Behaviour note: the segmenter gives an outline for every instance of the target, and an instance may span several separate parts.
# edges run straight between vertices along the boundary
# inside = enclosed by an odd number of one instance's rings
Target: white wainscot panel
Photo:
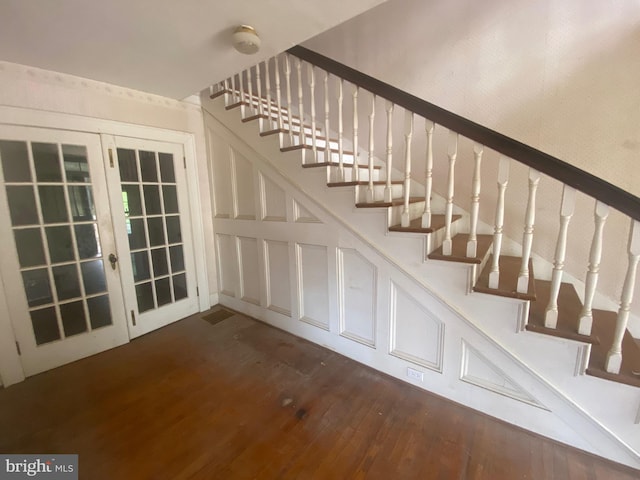
[[[259,175],[260,181],[261,219],[265,221],[286,221],[286,196],[284,190],[277,185],[267,177],[265,177],[260,171]]]
[[[490,361],[477,350],[463,340],[462,343],[462,365],[461,380],[519,401],[548,410],[545,406],[532,395],[519,385],[498,367]]]
[[[233,177],[234,185],[234,206],[235,218],[242,219],[248,219],[252,220],[256,219],[255,210],[254,185],[253,168],[251,162],[238,152],[232,149],[233,155],[234,173]]]
[[[329,330],[329,301],[328,252],[326,246],[303,244],[297,244],[297,265],[299,284],[299,304],[300,320],[324,329]]]
[[[341,248],[338,251],[339,261],[340,309],[340,334],[345,337],[375,348],[376,308],[376,280],[377,272],[376,267],[355,250],[351,249]]]
[[[411,362],[439,372],[442,372],[442,364],[445,326],[436,316],[423,306],[414,298],[400,288],[393,282],[391,282],[391,343],[390,354]]]
[[[210,156],[213,167],[212,169],[214,193],[214,214],[216,218],[230,218],[232,210],[232,188],[229,180],[231,177],[231,149],[228,143],[224,141],[221,137],[209,130],[208,132],[209,138]]]
[[[239,265],[240,279],[240,296],[241,300],[260,305],[260,289],[259,276],[258,272],[260,271],[259,263],[257,239],[253,238],[238,236]]]
[[[298,223],[322,223],[322,222],[297,201],[293,200],[294,221]]]
[[[266,278],[267,305],[269,309],[285,315],[291,316],[291,301],[290,268],[288,242],[265,240]]]
[[[216,239],[218,258],[220,290],[222,294],[235,297],[238,284],[238,275],[237,252],[234,236],[222,234],[217,234]]]

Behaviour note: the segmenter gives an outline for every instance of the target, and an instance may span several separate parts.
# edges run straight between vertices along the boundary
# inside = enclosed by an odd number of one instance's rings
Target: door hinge
[[[113,149],[109,147],[108,152],[110,167],[113,168],[114,168],[114,162],[113,153]]]
[[[183,156],[183,164],[185,170],[186,168],[186,156]]]
[[[131,310],[131,317],[132,325],[135,326],[136,326],[136,322],[134,310]]]
[[[196,287],[196,293],[198,297],[199,295],[199,287]]]
[[[21,356],[21,351],[20,346],[18,341],[15,341],[18,354],[19,355]]]

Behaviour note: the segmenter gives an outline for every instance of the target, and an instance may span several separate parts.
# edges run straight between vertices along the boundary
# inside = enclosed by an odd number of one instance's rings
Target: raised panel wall
[[[329,330],[329,287],[328,264],[328,251],[326,246],[303,244],[297,244],[297,266],[299,283],[298,290],[300,320],[324,329]]]
[[[229,180],[231,177],[231,147],[226,143],[216,134],[208,129],[209,139],[210,156],[215,167],[212,171],[213,183],[214,217],[218,218],[231,218],[233,207],[232,198],[232,185]]]
[[[235,218],[252,220],[256,218],[255,205],[254,184],[253,167],[249,160],[236,150],[232,148],[233,168],[234,214]]]
[[[260,172],[259,174],[261,209],[261,219],[265,221],[276,221],[285,222],[287,219],[286,204],[286,196],[284,191],[266,176]]]
[[[245,301],[258,305],[260,304],[260,285],[258,272],[260,271],[260,263],[258,253],[258,248],[257,239],[246,237],[237,237],[238,255],[238,259],[240,275],[240,298]]]
[[[340,335],[369,346],[375,346],[376,308],[376,280],[377,270],[375,266],[354,249],[342,248],[338,249],[339,269]]]
[[[264,241],[265,251],[266,286],[267,300],[267,308],[282,314],[289,316],[291,315],[291,289],[290,274],[289,247],[287,242],[268,240]]]
[[[221,293],[230,296],[235,296],[238,286],[238,275],[237,252],[235,238],[234,236],[223,234],[217,234],[216,239],[218,258],[218,263],[220,287]]]

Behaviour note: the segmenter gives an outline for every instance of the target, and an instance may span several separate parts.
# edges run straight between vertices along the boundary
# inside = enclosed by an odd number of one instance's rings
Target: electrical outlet
[[[407,369],[407,376],[412,379],[421,382],[425,381],[424,380],[424,373],[409,367]]]

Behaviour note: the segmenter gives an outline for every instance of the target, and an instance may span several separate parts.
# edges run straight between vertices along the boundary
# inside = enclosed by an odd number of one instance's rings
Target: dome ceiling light
[[[256,31],[253,27],[246,25],[241,25],[236,28],[232,36],[234,48],[239,52],[248,55],[257,53],[260,49],[261,41]]]

